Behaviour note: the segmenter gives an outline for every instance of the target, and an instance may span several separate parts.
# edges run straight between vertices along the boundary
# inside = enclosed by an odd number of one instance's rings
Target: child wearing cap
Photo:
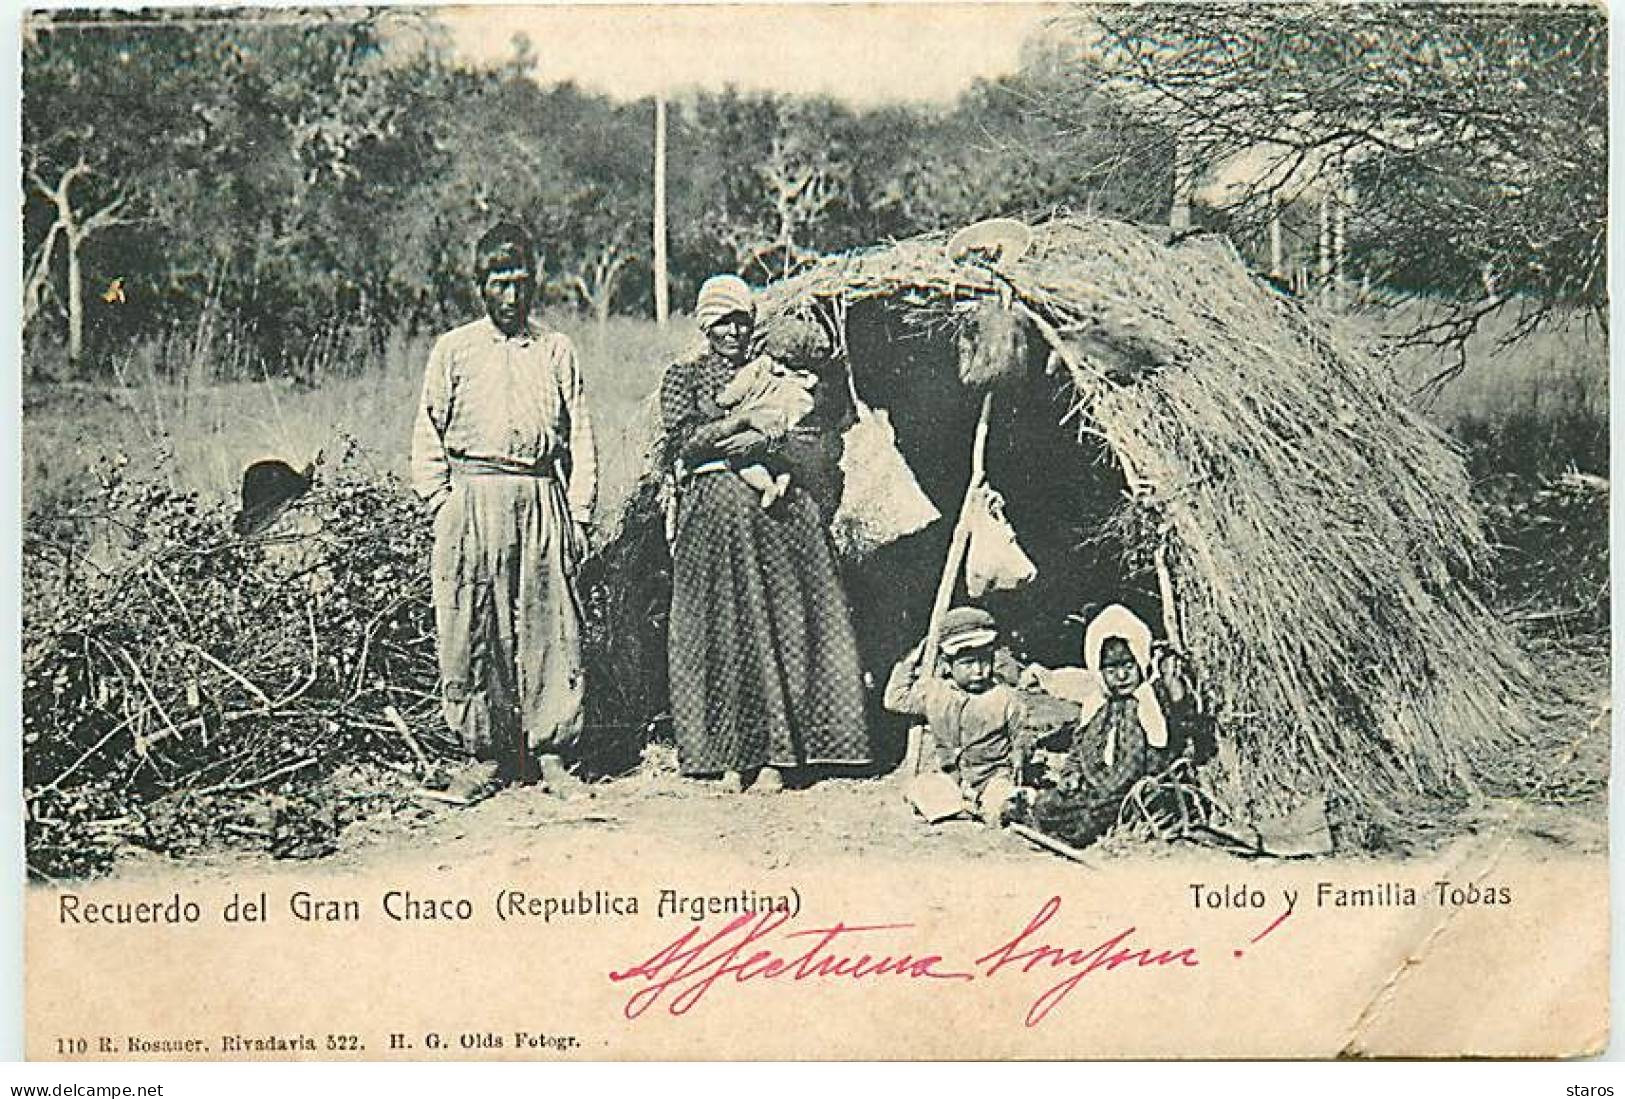
[[[910,797],[929,819],[941,819],[967,807],[994,827],[1001,823],[1006,805],[1017,790],[1018,733],[1023,719],[1023,701],[1017,690],[996,681],[993,674],[994,647],[999,635],[995,619],[981,608],[964,606],[951,609],[942,619],[939,666],[928,673],[921,666],[924,640],[898,662],[889,677],[882,701],[889,711],[924,717],[935,744],[942,771],[956,782],[961,803],[940,814],[927,810],[918,796]]]

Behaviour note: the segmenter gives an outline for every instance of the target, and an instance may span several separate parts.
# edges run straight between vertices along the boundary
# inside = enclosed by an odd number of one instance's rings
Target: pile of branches
[[[438,718],[435,648],[427,564],[431,534],[413,499],[400,485],[368,480],[341,469],[260,535],[242,538],[232,533],[230,505],[209,506],[160,482],[134,482],[117,461],[100,470],[100,491],[74,515],[30,516],[26,524],[23,639],[26,842],[30,871],[37,876],[80,876],[104,868],[120,846],[133,843],[167,852],[191,847],[232,824],[238,807],[276,797],[281,819],[243,830],[264,839],[273,854],[310,854],[332,849],[309,834],[338,827],[333,818],[289,824],[288,800],[358,763],[398,771],[414,780],[456,751]]]

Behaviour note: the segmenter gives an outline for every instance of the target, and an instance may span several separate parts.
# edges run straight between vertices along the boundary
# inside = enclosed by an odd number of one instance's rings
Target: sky
[[[544,83],[567,80],[618,98],[635,98],[693,88],[719,89],[730,83],[743,90],[827,94],[862,107],[886,102],[947,103],[977,79],[1016,71],[1022,41],[1058,7],[1015,3],[951,4],[699,4],[683,5],[595,5],[539,7],[463,7],[442,9],[437,16],[451,31],[455,50],[470,61],[493,62],[511,56],[513,35],[526,33],[539,57],[537,78]]]

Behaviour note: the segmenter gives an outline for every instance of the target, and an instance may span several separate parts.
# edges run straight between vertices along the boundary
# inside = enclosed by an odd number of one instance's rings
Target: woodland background
[[[1001,215],[1089,212],[1228,236],[1260,277],[1319,304],[1381,356],[1463,453],[1499,559],[1484,594],[1524,632],[1561,699],[1550,723],[1581,756],[1555,787],[1542,762],[1539,790],[1604,811],[1608,608],[1607,81],[1605,12],[1590,5],[1341,4],[1083,6],[1064,10],[1027,41],[1018,72],[972,84],[951,104],[857,107],[836,98],[698,88],[631,102],[547,79],[547,43],[515,38],[506,61],[486,67],[460,59],[432,9],[57,11],[29,15],[23,36],[24,738],[31,870],[38,876],[98,870],[132,846],[174,853],[225,840],[289,855],[325,854],[375,800],[421,812],[408,787],[385,782],[455,750],[439,730],[421,526],[401,478],[428,342],[477,313],[470,242],[498,216],[520,217],[544,244],[543,310],[578,346],[604,451],[606,519],[644,471],[647,405],[666,362],[698,338],[685,319],[659,316],[653,236],[657,117],[664,114],[668,298],[680,313],[704,277],[730,269],[761,285],[823,254]],[[293,572],[276,544],[241,543],[228,533],[242,468],[268,456],[302,467],[319,454],[317,566]]]

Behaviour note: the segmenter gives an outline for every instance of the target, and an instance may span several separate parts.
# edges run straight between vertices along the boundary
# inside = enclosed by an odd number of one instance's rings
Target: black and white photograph
[[[1591,4],[1373,2],[36,9],[21,16],[21,705],[27,1058],[46,1061],[1584,1057],[1609,1045],[1610,558],[1607,11]]]

